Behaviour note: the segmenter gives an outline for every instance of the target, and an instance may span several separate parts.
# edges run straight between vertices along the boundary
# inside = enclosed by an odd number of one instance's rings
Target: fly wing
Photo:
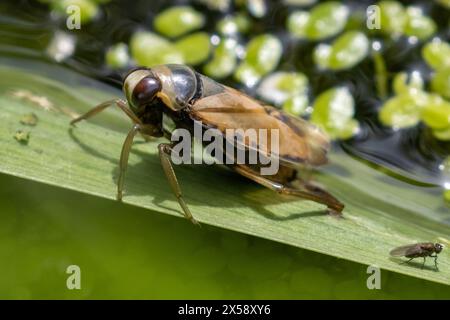
[[[310,165],[317,166],[327,162],[326,154],[329,148],[329,138],[315,126],[302,119],[293,117],[281,111],[270,106],[266,106],[238,91],[228,87],[223,86],[223,90],[197,100],[193,105],[190,112],[191,117],[209,127],[216,128],[224,134],[225,138],[229,140],[226,134],[226,129],[243,130],[254,129],[259,135],[260,129],[267,129],[266,139],[260,139],[245,135],[242,140],[233,140],[234,143],[238,142],[248,149],[253,149],[271,156],[278,156],[280,160],[293,165]],[[278,152],[273,152],[272,143],[273,138],[272,129],[278,130],[279,137]]]
[[[412,255],[417,254],[421,252],[421,248],[419,244],[410,244],[412,245],[408,245],[397,247],[390,251],[390,255],[395,257]]]

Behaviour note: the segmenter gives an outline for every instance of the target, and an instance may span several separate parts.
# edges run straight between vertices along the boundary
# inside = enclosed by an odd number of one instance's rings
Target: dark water
[[[267,17],[260,19],[252,18],[252,25],[249,34],[272,33],[280,37],[284,46],[284,54],[278,70],[298,70],[306,74],[310,80],[311,88],[311,100],[326,89],[339,85],[343,85],[349,88],[355,99],[356,105],[356,118],[361,122],[361,132],[351,140],[339,142],[345,151],[358,158],[376,165],[387,168],[395,175],[402,176],[418,183],[444,185],[447,179],[438,167],[450,152],[450,144],[436,140],[425,126],[420,125],[413,128],[395,131],[380,124],[377,115],[382,99],[378,96],[374,78],[374,66],[371,59],[367,59],[352,69],[339,72],[324,72],[315,67],[312,61],[312,53],[315,43],[295,40],[287,34],[284,27],[287,15],[292,8],[287,7],[279,1],[269,1],[269,8]],[[112,71],[104,65],[104,52],[107,47],[118,42],[128,42],[134,31],[144,28],[148,30],[156,13],[175,4],[193,4],[189,1],[132,1],[117,0],[101,7],[101,14],[95,22],[87,25],[80,30],[74,30],[78,43],[74,55],[63,63],[72,69],[120,88],[122,75],[128,70]],[[65,19],[49,16],[48,6],[35,1],[18,1],[4,0],[0,5],[0,36],[1,40],[0,53],[4,55],[20,55],[38,59],[49,59],[44,53],[54,33],[65,28]],[[419,71],[425,80],[430,79],[430,70],[420,58],[421,43],[411,44],[404,37],[396,41],[381,40],[384,48],[383,55],[389,75],[402,71]],[[437,24],[439,28],[438,36],[448,41],[450,37],[448,26],[450,12],[430,1],[404,1],[405,4],[414,4],[420,6]],[[349,5],[353,13],[351,18],[357,26],[364,25],[364,9],[374,1],[342,1]],[[203,12],[207,18],[205,29],[214,31],[215,22],[225,14],[209,10],[204,6],[194,2],[194,7]],[[254,93],[230,78],[223,83]],[[240,37],[241,43],[249,39],[245,35]],[[239,8],[232,7],[230,12],[235,12]]]

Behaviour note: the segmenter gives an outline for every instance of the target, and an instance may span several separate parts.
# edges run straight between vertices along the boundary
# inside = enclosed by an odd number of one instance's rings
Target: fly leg
[[[408,260],[400,263],[402,266],[402,264],[406,264],[413,260],[414,258],[415,257],[411,258]]]
[[[436,254],[434,255],[430,255],[430,257],[434,258],[435,269],[438,270],[439,270],[437,261],[438,255]]]
[[[423,257],[423,263],[421,267],[421,269],[423,269],[425,265],[426,261],[426,257]]]
[[[80,121],[85,120],[101,112],[107,108],[115,104],[116,105],[135,123],[143,125],[139,118],[129,109],[126,102],[122,100],[118,99],[113,99],[115,100],[110,100],[102,103],[93,108],[84,114],[75,119],[74,119],[70,122],[71,126]]]
[[[193,223],[199,225],[199,224],[192,215],[188,207],[185,202],[177,179],[173,167],[171,159],[172,146],[170,144],[162,143],[158,145],[160,159],[164,172],[175,195],[183,211],[185,217]]]
[[[240,174],[248,178],[265,187],[282,194],[296,196],[323,204],[324,204],[333,212],[341,213],[344,207],[345,206],[330,194],[323,190],[315,186],[304,183],[302,189],[292,188],[281,183],[276,182],[261,176],[255,173],[251,170],[243,166],[235,166],[234,170]]]

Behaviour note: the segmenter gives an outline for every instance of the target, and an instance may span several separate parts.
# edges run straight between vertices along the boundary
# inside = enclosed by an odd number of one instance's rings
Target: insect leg
[[[303,181],[302,185],[303,189],[293,188],[285,188],[285,194],[295,195],[306,198],[305,194],[312,197],[308,199],[327,205],[328,209],[336,212],[340,214],[344,208],[344,204],[337,199],[329,193],[323,189],[317,186]]]
[[[115,100],[110,100],[102,103],[98,105],[84,114],[75,119],[74,119],[70,122],[71,126],[78,122],[89,118],[101,112],[112,105],[116,104],[134,123],[143,124],[129,108],[128,109],[127,103],[122,100],[118,99],[113,99]]]
[[[429,256],[434,258],[434,261],[436,270],[440,270],[438,268],[437,260],[438,256],[436,253],[435,255],[431,255]]]
[[[199,225],[199,224],[192,215],[183,198],[180,187],[173,168],[171,160],[171,155],[172,147],[170,144],[162,143],[158,145],[159,154],[163,170],[176,197],[184,213],[184,216],[193,223]]]
[[[423,257],[423,263],[421,267],[421,269],[423,269],[425,265],[426,261],[426,257]]]
[[[133,140],[137,133],[141,131],[141,127],[139,124],[135,124],[128,134],[123,144],[120,159],[119,167],[120,169],[118,181],[117,200],[122,200],[124,182],[125,174],[127,167],[128,163],[129,155],[133,141]]]
[[[234,168],[237,172],[246,177],[264,186],[281,194],[291,195],[296,196],[310,200],[327,205],[329,209],[337,211],[339,213],[341,213],[344,207],[344,205],[331,195],[327,192],[315,186],[309,184],[303,183],[303,189],[295,189],[282,184],[263,177],[242,166],[235,166]]]
[[[410,258],[409,260],[399,263],[401,264],[406,264],[413,260],[415,258]]]

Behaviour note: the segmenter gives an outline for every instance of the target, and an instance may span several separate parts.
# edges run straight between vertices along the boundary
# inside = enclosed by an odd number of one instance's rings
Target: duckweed
[[[196,65],[205,61],[209,56],[211,52],[210,38],[208,33],[203,32],[199,32],[187,36],[181,39],[175,43],[175,49],[182,54],[184,62],[192,65]]]
[[[124,68],[130,64],[130,56],[128,50],[128,46],[124,43],[119,43],[114,45],[109,48],[108,49],[105,55],[106,64],[110,67],[114,69]]]
[[[450,68],[450,44],[438,38],[430,42],[425,45],[422,50],[422,55],[424,59],[430,67],[436,70],[443,68],[446,69]]]
[[[331,46],[326,44],[321,44],[317,46],[314,52],[314,60],[321,68],[334,70],[338,70],[350,68],[356,65],[364,59],[368,55],[369,49],[369,41],[364,33],[355,31],[348,31],[333,42]]]
[[[250,28],[251,23],[248,17],[244,14],[238,14],[234,15],[228,15],[222,19],[217,23],[217,30],[223,35],[227,36],[234,35],[240,33],[247,33]]]
[[[234,39],[225,39],[214,49],[213,58],[204,66],[203,70],[205,74],[214,78],[219,79],[224,78],[232,74],[236,67],[237,63],[237,59],[236,55],[235,50],[237,43]]]
[[[308,98],[307,94],[308,84],[308,79],[304,74],[296,72],[276,72],[271,74],[264,79],[258,87],[257,92],[262,99],[277,106],[282,106],[283,109],[289,113],[298,116],[304,114],[308,105]]]
[[[132,56],[137,63],[137,64],[150,67],[155,65],[173,63],[184,63],[184,57],[182,53],[178,51],[172,43],[164,38],[150,32],[140,31],[133,35],[130,41],[130,48]]]
[[[20,123],[24,125],[31,126],[36,126],[37,122],[38,122],[38,118],[36,114],[34,113],[28,113],[30,114],[26,114],[20,119]]]
[[[287,23],[287,30],[293,35],[300,38],[305,38],[313,40],[321,40],[335,35],[342,31],[346,24],[349,13],[348,7],[336,1],[328,2],[316,5],[310,12],[302,11],[296,11],[290,14]]]
[[[64,15],[72,14],[75,13],[71,11],[69,12],[67,11],[69,7],[78,8],[80,13],[80,23],[82,24],[90,22],[98,16],[99,12],[99,8],[96,2],[91,0],[62,0],[60,1],[52,1],[51,3],[54,9]]]
[[[359,125],[357,121],[353,119],[355,108],[354,100],[349,90],[343,87],[329,89],[318,96],[314,103],[311,121],[321,127],[334,139],[347,139],[356,134],[359,128]]]
[[[405,34],[409,36],[413,36],[423,40],[428,38],[436,32],[437,27],[433,20],[427,16],[424,15],[422,9],[417,7],[408,7],[406,11],[407,17],[407,22],[404,31]]]
[[[420,40],[424,40],[428,38],[436,32],[437,27],[434,21],[430,17],[426,16],[420,7],[410,6],[405,8],[399,1],[380,1],[378,5],[380,9],[380,22],[381,30],[384,34],[389,35],[395,38],[404,35],[418,38]]]
[[[30,137],[30,133],[29,131],[17,130],[15,134],[14,135],[14,139],[15,139],[20,143],[24,145],[27,145],[29,141]]]
[[[431,82],[431,87],[433,91],[448,99],[450,99],[450,68],[446,69],[442,69],[437,71],[433,78]]]
[[[155,30],[164,35],[172,38],[177,37],[192,31],[200,28],[204,25],[205,21],[204,15],[189,6],[175,6],[169,8],[162,12],[157,15],[154,21],[154,26]]]
[[[263,34],[252,39],[248,44],[246,48],[246,55],[244,60],[238,67],[235,73],[235,77],[237,80],[250,86],[254,85],[261,77],[275,69],[280,61],[283,49],[280,40],[273,35]]]
[[[420,119],[420,109],[417,104],[413,96],[406,94],[395,96],[386,101],[383,105],[381,109],[379,114],[379,118],[382,123],[395,129],[397,129],[414,126],[419,123]]]

